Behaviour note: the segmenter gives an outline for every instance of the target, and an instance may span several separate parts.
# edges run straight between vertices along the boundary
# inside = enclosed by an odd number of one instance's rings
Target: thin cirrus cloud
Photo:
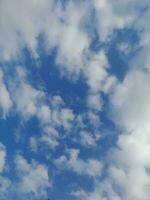
[[[41,0],[16,0],[12,1],[2,0],[0,4],[0,57],[1,61],[0,66],[0,198],[4,200],[13,198],[22,200],[27,198],[33,200],[47,198],[57,199],[100,200],[149,200],[150,175],[149,171],[150,167],[150,134],[149,120],[150,114],[149,76],[150,72],[149,59],[150,45],[149,34],[150,2],[146,0],[125,0],[112,1],[108,0],[67,1]],[[119,73],[123,73],[123,80],[119,79]],[[122,63],[128,67],[123,72]]]

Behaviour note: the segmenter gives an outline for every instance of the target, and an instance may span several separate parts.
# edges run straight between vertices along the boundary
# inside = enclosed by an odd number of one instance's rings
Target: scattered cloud
[[[0,71],[0,96],[1,94],[0,101],[0,107],[2,111],[2,116],[5,117],[6,117],[6,116],[10,110],[12,106],[12,101],[7,87],[4,81],[4,77],[3,77],[4,75],[1,69]]]
[[[29,194],[34,196],[32,197],[35,197],[39,199],[41,197],[46,197],[47,195],[47,189],[51,187],[51,181],[49,178],[48,171],[47,167],[43,165],[36,162],[37,161],[32,161],[32,163],[29,163],[25,158],[20,155],[17,155],[15,161],[16,165],[16,169],[17,171],[19,180],[17,184],[19,194],[20,193],[22,193],[22,195],[27,195]]]
[[[150,29],[150,5],[149,0],[128,0],[124,1],[120,0],[113,1],[109,0],[68,1],[40,0],[15,0],[11,2],[7,0],[0,0],[0,57],[1,61],[0,74],[0,198],[4,200],[15,193],[20,200],[20,195],[24,195],[24,198],[35,199],[48,198],[47,190],[54,186],[49,176],[51,169],[55,175],[56,169],[62,172],[73,171],[76,176],[81,176],[83,180],[85,176],[93,177],[94,181],[92,189],[87,191],[79,182],[79,190],[73,189],[72,193],[77,199],[98,200],[149,200],[150,174],[150,127],[149,123],[150,113],[150,96],[149,92],[150,78],[150,61],[149,57],[150,47],[149,33]],[[16,128],[16,121],[23,122],[24,126],[32,124],[32,118],[37,119],[36,129],[37,135],[31,127],[24,144],[13,141],[9,134],[10,128],[13,133]],[[114,141],[109,138],[111,148],[103,140],[101,144],[97,143],[101,139],[102,131],[105,140],[107,129],[111,129],[110,123],[113,124]],[[49,71],[56,67],[58,83],[53,80],[48,80],[47,72],[42,72],[41,68],[45,70],[45,65],[49,67]],[[125,74],[120,68],[121,63],[112,50],[120,53],[127,67]],[[39,72],[39,76],[48,88],[41,87],[41,82],[35,76],[30,67]],[[32,57],[25,62],[25,48]],[[42,66],[33,66],[32,61],[40,61]],[[118,80],[119,73],[124,73],[123,80]],[[93,159],[94,149],[100,152]],[[15,154],[19,151],[25,153],[27,159],[20,154]],[[105,152],[105,156],[102,161],[98,158]],[[58,89],[51,90],[50,84],[54,85]],[[72,92],[67,91],[69,83],[72,88]],[[8,161],[6,157],[6,148],[9,153]],[[14,178],[8,173],[15,172]],[[131,32],[135,34],[137,38],[133,38]],[[44,55],[49,60],[43,61]],[[123,36],[130,40],[122,40]],[[27,144],[29,152],[25,152]],[[79,99],[78,104],[74,96]],[[34,85],[31,79],[36,80]],[[51,152],[51,157],[46,158]],[[10,165],[15,165],[14,170]],[[11,160],[15,157],[15,163]],[[37,159],[32,158],[33,154]],[[44,54],[43,58],[40,50]],[[43,156],[42,160],[39,154]],[[85,93],[81,94],[84,89]]]
[[[93,177],[97,176],[101,176],[102,164],[100,161],[93,159],[83,160],[80,158],[79,157],[79,153],[80,153],[78,149],[68,149],[67,154],[68,152],[68,157],[67,157],[64,155],[63,155],[55,160],[55,162],[56,166],[63,170],[71,170],[75,172],[80,175],[87,175]]]
[[[0,173],[2,173],[5,167],[6,155],[6,150],[4,145],[0,143]]]

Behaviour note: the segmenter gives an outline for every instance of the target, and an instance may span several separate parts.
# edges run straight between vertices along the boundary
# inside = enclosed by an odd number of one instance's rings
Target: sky
[[[10,0],[0,0],[0,7],[0,200],[126,200],[150,200],[150,63],[150,0],[144,0]]]

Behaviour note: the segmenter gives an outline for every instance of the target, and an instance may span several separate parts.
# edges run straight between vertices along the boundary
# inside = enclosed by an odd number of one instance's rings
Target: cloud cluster
[[[73,193],[77,196],[82,199],[105,199],[111,200],[115,199],[120,200],[130,200],[134,199],[139,200],[148,200],[150,195],[149,191],[150,183],[150,175],[149,171],[150,163],[150,142],[149,111],[149,73],[146,73],[140,70],[135,69],[135,70],[129,72],[125,79],[122,83],[117,85],[113,94],[111,97],[111,101],[113,110],[113,119],[118,125],[122,130],[122,134],[118,136],[117,147],[112,149],[108,158],[109,165],[108,170],[108,174],[105,180],[101,182],[98,181],[95,186],[95,190],[91,193],[85,193],[83,190]]]
[[[79,150],[75,149],[69,149],[67,150],[68,158],[64,155],[58,158],[54,161],[57,167],[64,170],[71,170],[75,172],[80,175],[87,175],[93,177],[100,176],[101,174],[102,167],[102,163],[99,161],[95,159],[92,159],[84,160],[80,158],[79,157]]]
[[[6,85],[5,86],[3,74],[2,70],[0,70],[0,95],[1,93],[0,102],[0,114],[2,117],[6,117],[7,113],[10,111],[12,104],[12,100],[11,100],[9,92]]]
[[[47,195],[47,189],[51,187],[51,182],[49,179],[48,171],[47,167],[34,161],[31,162],[33,163],[28,163],[26,159],[20,155],[17,155],[15,159],[16,167],[16,169],[18,173],[19,180],[17,184],[17,188],[18,186],[19,188],[18,192],[23,194],[21,195],[33,195],[34,198],[46,197]]]
[[[84,159],[80,158],[80,149],[68,149],[65,154],[55,159],[53,164],[60,170],[71,170],[80,176],[87,175],[94,179],[94,188],[92,192],[81,190],[72,192],[78,199],[95,200],[149,200],[150,174],[150,127],[149,123],[150,113],[150,96],[149,92],[150,88],[150,62],[149,58],[150,48],[150,41],[149,37],[150,27],[150,5],[149,0],[118,0],[114,1],[110,0],[68,1],[63,4],[62,1],[46,0],[15,0],[11,2],[8,0],[0,0],[0,57],[2,65],[0,69],[0,117],[4,119],[11,113],[20,117],[20,121],[26,123],[33,118],[37,119],[40,132],[38,136],[34,135],[27,139],[32,152],[38,153],[41,145],[48,146],[49,150],[55,149],[61,142],[66,137],[73,131],[75,139],[84,148],[89,146],[95,148],[100,138],[99,130],[101,121],[100,114],[103,110],[105,104],[103,96],[107,96],[109,113],[110,118],[116,126],[116,130],[120,133],[115,146],[108,152],[108,156],[102,162],[98,159],[88,158]],[[45,53],[49,56],[54,48],[56,51],[55,63],[57,66],[60,74],[71,82],[82,78],[87,87],[85,102],[86,111],[80,112],[76,114],[63,99],[60,95],[46,94],[39,84],[37,87],[33,86],[28,76],[28,72],[21,67],[14,67],[14,75],[8,76],[9,67],[8,63],[22,59],[24,49],[27,48],[35,60],[40,60],[39,46],[41,41],[41,37],[43,37]],[[15,157],[15,168],[18,181],[16,194],[20,194],[31,195],[31,198],[39,198],[47,196],[47,191],[51,186],[51,182],[49,179],[49,171],[46,166],[34,160],[29,163],[21,154]],[[109,46],[117,34],[117,30],[133,30],[138,36],[138,40],[136,45],[138,50],[132,57],[132,59],[126,61],[129,68],[122,81],[118,81],[118,74],[111,74],[111,63],[108,57],[108,52]],[[4,173],[6,166],[6,147],[0,143],[0,197],[5,198],[6,192],[11,186],[11,180],[5,177]],[[117,44],[118,51],[127,55],[131,54],[133,48],[130,44],[122,43],[122,45]],[[105,170],[106,176],[101,181],[100,178],[105,165],[108,167]],[[72,143],[74,139],[68,137]],[[94,44],[95,38],[98,47]]]
[[[4,145],[0,143],[0,173],[3,172],[5,165],[6,154],[6,150]]]

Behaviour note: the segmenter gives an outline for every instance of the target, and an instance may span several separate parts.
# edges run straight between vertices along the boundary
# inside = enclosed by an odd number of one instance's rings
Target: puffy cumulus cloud
[[[5,147],[1,142],[0,144],[0,173],[2,173],[5,167],[6,157],[6,151]]]
[[[10,110],[12,106],[12,101],[7,87],[4,80],[4,75],[1,69],[0,72],[0,107],[2,111],[2,116],[5,117],[6,117],[6,116]]]
[[[99,37],[101,41],[106,42],[112,34],[114,30],[121,29],[122,29],[128,26],[132,23],[136,16],[136,13],[135,15],[131,13],[127,16],[125,15],[124,10],[126,10],[126,8],[130,4],[124,1],[122,2],[116,1],[116,2],[108,0],[103,0],[101,1],[97,0],[93,0],[96,12],[96,26],[98,31]],[[121,13],[119,9],[123,10],[122,11]]]
[[[0,198],[3,200],[7,199],[7,195],[11,185],[11,181],[7,178],[2,176],[0,176]]]
[[[106,53],[104,50],[101,50],[97,52],[92,54],[86,67],[84,70],[84,75],[86,79],[86,83],[87,83],[89,89],[87,99],[87,105],[91,110],[100,111],[103,109],[103,102],[101,96],[102,91],[103,93],[108,94],[113,88],[116,85],[117,81],[116,77],[108,73],[108,70],[110,67],[109,61],[108,61]]]
[[[37,115],[37,116],[41,117],[42,120],[47,120],[46,117],[48,117],[47,111],[44,105],[44,100],[45,96],[43,91],[35,88],[31,85],[28,81],[27,71],[24,70],[20,67],[19,66],[16,70],[16,77],[18,77],[11,80],[12,84],[10,86],[11,93],[11,97],[13,100],[16,110],[23,118],[27,120],[33,116]],[[43,113],[45,110],[45,116],[43,117],[44,114]],[[40,106],[40,110],[39,108]]]
[[[33,136],[29,139],[29,145],[32,151],[34,152],[38,152],[39,149],[42,149],[40,148],[44,143],[44,146],[48,147],[50,149],[54,149],[59,145],[60,135],[57,129],[50,125],[46,125],[48,126],[44,126],[41,134],[39,137]]]
[[[24,46],[27,46],[34,56],[38,57],[37,47],[38,41],[38,37],[42,32],[45,36],[46,41],[45,48],[49,50],[54,47],[57,47],[57,55],[56,62],[61,65],[60,70],[63,74],[67,72],[73,75],[81,73],[83,74],[90,89],[89,100],[89,106],[100,111],[102,106],[101,99],[98,103],[97,93],[103,90],[108,92],[113,83],[114,78],[109,76],[107,72],[108,62],[104,51],[103,50],[97,53],[93,53],[90,51],[90,47],[93,35],[90,36],[89,29],[98,31],[100,40],[103,41],[107,41],[107,39],[115,29],[121,29],[131,23],[137,16],[133,5],[128,17],[124,16],[130,4],[131,3],[123,3],[124,7],[121,6],[122,13],[118,8],[121,2],[116,3],[108,0],[98,1],[97,0],[84,2],[74,1],[69,1],[64,5],[62,5],[61,1],[54,2],[53,0],[35,1],[21,1],[16,0],[12,3],[3,0],[1,3],[1,15],[0,19],[1,32],[2,32],[0,40],[0,57],[5,60],[10,60],[18,54]],[[22,83],[19,88],[18,93],[16,91],[16,99],[19,99],[18,94],[24,93],[22,101],[16,102],[18,109],[26,108],[26,117],[32,115],[37,112],[36,106],[37,100],[41,94],[41,92],[34,89],[27,84]],[[48,121],[50,117],[50,110],[44,106],[39,112],[39,116]],[[96,20],[91,19],[93,8],[95,12]],[[94,21],[94,23],[89,26],[89,21]],[[28,95],[26,95],[26,90],[30,91]],[[9,102],[9,106],[6,110],[11,106]],[[29,105],[29,100],[31,100]]]
[[[57,167],[62,170],[71,170],[75,172],[80,175],[87,175],[92,177],[101,176],[102,164],[99,160],[91,159],[83,160],[80,158],[79,157],[79,150],[77,149],[68,149],[67,154],[68,152],[68,156],[62,155],[62,156],[58,158],[54,161]]]
[[[27,120],[34,116],[38,118],[42,127],[43,126],[50,125],[54,127],[58,127],[62,126],[63,128],[67,130],[71,129],[71,126],[74,119],[74,114],[72,110],[66,106],[64,101],[63,100],[60,96],[52,96],[45,93],[42,89],[36,88],[32,85],[28,79],[28,73],[20,67],[16,69],[16,74],[17,78],[12,80],[12,84],[13,83],[10,87],[11,93],[11,97],[13,100],[17,113],[21,115],[24,120]]]
[[[113,199],[122,200],[133,200],[131,199],[140,200],[148,200],[150,195],[149,189],[150,185],[150,172],[149,174],[150,166],[150,138],[149,115],[149,73],[138,69],[133,69],[135,70],[129,71],[123,82],[117,85],[114,90],[112,95],[110,96],[110,100],[112,105],[111,109],[113,109],[113,119],[118,126],[122,129],[122,134],[118,135],[117,147],[114,147],[109,154],[108,159],[108,168],[107,175],[103,181],[99,181],[95,184],[95,188],[92,192],[78,191],[74,193],[80,199],[100,199],[115,200]]]
[[[150,162],[149,156],[150,152],[149,145],[149,131],[148,133],[144,132],[133,132],[130,134],[124,134],[119,137],[118,144],[119,150],[115,150],[113,155],[115,160],[116,160],[116,164],[110,167],[109,172],[110,176],[112,180],[112,184],[117,185],[119,191],[122,191],[122,199],[134,199],[141,200],[143,199],[148,200],[150,194],[149,190],[150,182],[150,176],[149,172]],[[138,177],[138,182],[137,180]]]
[[[52,123],[54,127],[62,127],[67,131],[71,130],[72,126],[74,121],[75,115],[73,112],[73,110],[68,107],[67,106],[66,104],[61,97],[61,96],[56,95],[55,97],[55,95],[50,97],[50,101],[49,104],[50,102],[51,114],[51,123]]]
[[[143,72],[145,71],[135,69],[135,70],[129,72],[124,81],[116,87],[115,91],[111,99],[112,101],[114,112],[113,116],[115,120],[123,129],[123,134],[120,135],[117,144],[120,149],[115,149],[113,153],[113,157],[116,161],[115,160],[116,165],[110,168],[110,174],[115,184],[117,184],[121,191],[123,191],[123,199],[135,199],[140,200],[145,199],[145,200],[149,199],[149,195],[150,177],[149,173],[150,161],[149,157],[150,151],[149,144],[150,138],[149,113],[150,115],[149,102],[149,73]],[[138,182],[136,181],[138,176]]]
[[[28,118],[32,116],[36,115],[38,108],[38,103],[41,99],[42,95],[42,92],[38,90],[37,90],[27,83],[23,82],[16,90],[14,96],[14,100],[16,104],[18,113],[20,113],[24,118]],[[40,114],[39,116],[43,117],[41,113],[43,112],[43,106],[41,111],[40,109]],[[45,118],[42,119],[45,120]],[[46,116],[46,113],[45,114]]]
[[[150,69],[150,60],[149,56],[150,48],[150,41],[149,37],[150,25],[149,21],[150,17],[149,2],[147,2],[147,4],[145,6],[146,7],[145,11],[144,11],[139,19],[135,25],[136,26],[135,28],[140,34],[140,40],[139,42],[140,50],[133,59],[132,61],[132,65],[134,64],[136,66],[140,68],[144,68],[143,67],[149,71]],[[144,22],[147,20],[147,23]],[[144,1],[143,4],[144,5]]]
[[[141,70],[136,69],[128,73],[123,82],[117,85],[113,94],[111,100],[113,107],[113,111],[117,122],[122,125],[126,128],[130,130],[141,130],[142,132],[147,130],[150,128],[149,125],[150,109],[149,102],[150,98],[149,93],[149,83],[150,85],[149,77],[149,73],[145,73],[145,72]]]
[[[134,23],[132,27],[132,29],[138,32],[139,39],[139,43],[136,45],[141,48],[140,49],[133,58],[132,61],[131,65],[135,66],[139,68],[145,68],[149,70],[149,65],[150,61],[149,59],[150,45],[149,34],[150,28],[150,24],[148,19],[150,19],[150,5],[149,1],[145,0],[144,1],[134,0],[132,2],[128,0],[127,1],[123,1],[119,0],[115,2],[114,3],[114,10],[116,10],[120,14],[124,16],[124,15],[133,16],[131,17],[135,18]],[[126,44],[123,44],[123,46],[121,46],[121,51],[125,51],[125,53],[127,53],[134,47],[130,47]],[[144,22],[147,21],[146,23]]]
[[[122,200],[122,198],[114,192],[113,188],[112,187],[112,186],[109,181],[106,181],[102,182],[96,182],[96,184],[93,192],[85,192],[84,190],[80,190],[78,191],[72,192],[72,195],[78,198],[79,199],[83,200],[85,199],[90,200],[94,199],[95,200]]]
[[[150,50],[149,29],[150,14],[149,9],[149,0],[118,0],[114,1],[110,0],[101,0],[88,1],[81,3],[78,1],[68,1],[63,7],[60,1],[44,0],[37,1],[33,0],[15,0],[11,2],[7,0],[0,1],[0,26],[1,30],[0,43],[0,57],[2,61],[10,61],[18,56],[23,48],[27,47],[35,58],[39,56],[37,51],[38,41],[38,36],[42,33],[45,37],[46,42],[45,47],[48,53],[55,46],[57,50],[56,61],[62,74],[68,75],[77,75],[82,74],[88,87],[88,93],[86,101],[88,110],[85,114],[81,113],[77,120],[81,129],[87,128],[85,124],[86,119],[93,129],[97,130],[100,125],[99,113],[102,109],[103,103],[100,93],[103,92],[110,97],[112,119],[123,132],[118,137],[117,146],[112,149],[107,159],[108,168],[106,177],[102,180],[95,182],[95,187],[92,192],[79,191],[74,193],[79,199],[96,200],[149,200],[150,174],[150,143],[150,130],[149,121],[150,115],[149,102],[150,98],[149,91],[149,54]],[[5,76],[1,70],[0,75],[0,106],[3,116],[7,116],[13,104],[22,118],[26,120],[36,116],[40,122],[41,136],[30,138],[30,145],[32,150],[37,151],[40,144],[46,144],[53,149],[59,144],[60,134],[58,130],[62,127],[66,132],[71,130],[73,122],[76,117],[72,110],[65,105],[65,103],[60,96],[51,97],[49,102],[45,93],[40,89],[36,88],[29,83],[26,73],[20,70],[16,72],[18,77],[10,83],[14,83],[8,86],[5,82]],[[108,62],[106,54],[102,46],[100,51],[94,52],[90,49],[92,42],[94,30],[98,36],[98,40],[105,44],[112,39],[113,34],[117,29],[132,28],[139,34],[139,42],[137,45],[140,49],[130,64],[136,68],[128,72],[122,83],[119,83],[114,76],[110,76],[109,71],[110,64]],[[36,198],[46,196],[46,191],[51,185],[48,175],[48,169],[44,166],[34,161],[30,163],[21,156],[16,156],[16,166],[19,182],[17,186],[22,194],[33,194]],[[78,150],[70,149],[66,154],[61,156],[54,161],[58,168],[64,170],[71,170],[75,172],[79,175],[86,175],[99,178],[101,176],[102,166],[101,161],[94,159],[81,159]],[[79,135],[83,146],[95,146],[99,136],[81,131]],[[3,172],[5,164],[5,148],[1,145],[0,152],[0,172]],[[0,181],[1,186],[0,191],[5,192],[9,185],[9,181],[1,176]],[[127,53],[131,50],[126,43],[119,47],[122,52]]]
[[[84,27],[88,15],[89,9],[89,2],[85,3],[85,2],[78,3],[70,0],[67,6],[62,17],[65,23],[63,25],[61,29],[61,35],[59,35],[58,40],[58,53],[57,62],[65,67],[62,69],[65,69],[70,73],[78,74],[82,69],[86,53],[87,53],[90,43],[90,39],[87,32]],[[72,50],[70,52],[70,48],[71,46]],[[82,12],[80,12],[80,9],[82,9]]]
[[[122,53],[125,55],[129,55],[130,54],[132,49],[130,44],[126,42],[121,42],[121,43],[117,45],[117,49]]]
[[[83,146],[87,147],[91,147],[96,146],[97,141],[101,138],[101,134],[97,133],[92,134],[92,133],[85,131],[81,131],[79,134],[79,141]]]
[[[40,142],[44,142],[46,144],[51,148],[53,149],[54,148],[59,144],[58,139],[59,141],[59,133],[54,127],[50,126],[46,126],[44,129],[44,135],[43,133],[40,139]]]
[[[31,162],[33,163],[29,163],[25,158],[20,155],[17,155],[15,161],[17,173],[19,179],[17,185],[17,192],[21,193],[24,195],[30,195],[37,198],[46,197],[47,195],[47,189],[51,187],[51,180],[49,179],[48,170],[46,166],[38,163],[34,161]]]
[[[66,129],[70,129],[72,125],[73,119],[74,121],[74,115],[71,109],[65,108],[64,107],[61,111],[60,116],[61,114],[61,118],[62,126]]]
[[[93,134],[98,131],[101,125],[101,120],[99,116],[99,113],[98,113],[96,108],[96,111],[90,108],[90,109],[87,110],[87,112],[80,113],[80,114],[76,116],[76,125],[79,130],[80,131],[89,130],[89,126],[91,129]]]
[[[6,177],[8,176],[4,176],[4,171],[6,167],[6,148],[1,142],[0,144],[0,197],[1,199],[5,199],[8,193],[8,189],[9,190],[11,185],[11,181]]]
[[[41,123],[43,124],[47,124],[50,123],[51,119],[51,110],[48,105],[44,104],[40,106],[42,107],[40,108],[38,114],[38,118],[41,119]]]
[[[74,118],[74,115],[71,109],[65,108],[60,107],[59,109],[54,109],[52,112],[52,121],[53,121],[55,126],[60,126],[61,128],[61,126],[65,128],[66,130],[71,128],[72,123]]]
[[[0,5],[1,11],[0,24],[2,32],[0,39],[1,57],[3,59],[8,60],[19,54],[19,52],[23,47],[23,46],[27,45],[32,52],[36,54],[36,43],[37,45],[36,37],[38,37],[39,33],[43,31],[45,24],[44,22],[48,20],[48,13],[49,13],[51,9],[51,5],[52,1],[46,1],[48,0],[40,1],[20,1],[16,0],[13,2],[5,1],[1,1],[1,7]]]
[[[94,110],[101,111],[102,109],[102,104],[103,104],[99,94],[89,94],[87,98],[87,103],[88,107]]]
[[[23,47],[27,46],[32,53],[35,58],[38,58],[37,47],[38,41],[38,37],[41,33],[45,35],[47,40],[45,48],[50,49],[54,47],[58,47],[58,53],[57,62],[61,64],[66,63],[67,69],[70,72],[70,68],[67,66],[72,66],[72,71],[78,72],[80,68],[80,64],[83,58],[84,51],[88,48],[89,44],[87,33],[83,30],[82,22],[87,12],[86,4],[81,3],[79,4],[73,1],[69,1],[69,2],[65,8],[62,5],[61,1],[46,0],[42,1],[21,1],[15,0],[12,4],[8,1],[1,1],[1,11],[0,24],[2,32],[0,39],[1,59],[8,60],[13,59],[19,54]],[[72,46],[72,51],[70,51],[70,46]],[[80,9],[82,9],[82,13],[81,14]],[[79,69],[76,69],[78,65]],[[78,41],[78,43],[75,42]]]
[[[148,37],[149,27],[149,22],[145,23],[145,19],[149,19],[149,2],[147,1],[139,2],[141,1],[133,1],[142,7],[144,6],[148,7],[135,24],[135,28],[138,30],[142,30],[140,34],[140,43],[141,49],[133,59],[130,65],[135,66],[135,68],[128,72],[123,82],[117,85],[112,96],[111,96],[110,100],[112,104],[113,113],[113,117],[116,123],[123,129],[122,132],[123,132],[119,137],[117,144],[119,148],[113,151],[113,158],[115,161],[115,165],[111,166],[109,172],[110,176],[113,180],[113,184],[117,185],[120,191],[122,191],[121,195],[121,199],[125,199],[148,200],[150,195],[149,191],[150,183],[150,176],[149,172],[150,162],[149,155],[150,151],[149,146],[150,131],[149,120],[150,115],[149,96],[149,68],[150,64],[149,59],[149,41]]]
[[[103,83],[107,76],[108,75],[106,69],[107,71],[108,63],[107,58],[105,52],[103,51],[101,51],[97,53],[92,55],[90,61],[88,63],[87,67],[85,71],[85,75],[87,78],[87,83],[92,93],[93,92],[100,92],[98,91],[102,90]]]
[[[122,200],[133,200],[131,199],[140,200],[148,200],[150,195],[149,189],[150,185],[150,172],[149,174],[150,166],[150,138],[149,115],[149,72],[146,72],[140,69],[133,69],[135,70],[129,71],[123,82],[118,84],[115,88],[112,95],[110,96],[111,106],[113,113],[112,117],[116,124],[121,128],[122,132],[118,137],[117,146],[112,149],[107,159],[109,164],[107,174],[103,181],[99,181],[95,183],[95,188],[92,192],[78,191],[74,193],[79,199],[100,199],[115,200],[113,199]]]
[[[150,185],[150,175],[149,171],[150,167],[150,150],[149,146],[150,136],[149,116],[150,112],[149,105],[149,57],[148,58],[149,50],[149,41],[147,37],[148,33],[149,22],[144,24],[145,19],[149,17],[149,1],[133,1],[132,3],[128,1],[115,1],[118,5],[114,7],[115,11],[120,3],[124,3],[121,9],[122,16],[123,14],[122,9],[128,13],[136,10],[137,11],[139,7],[142,8],[147,5],[147,8],[135,24],[134,29],[138,30],[143,29],[140,33],[140,40],[139,45],[142,47],[129,65],[134,69],[129,71],[121,83],[115,81],[115,83],[108,91],[110,99],[110,110],[112,119],[122,131],[120,135],[118,136],[117,147],[115,147],[109,152],[109,156],[107,157],[108,167],[107,174],[103,181],[97,181],[95,184],[94,190],[91,192],[80,190],[73,193],[78,199],[113,200],[133,200],[131,199],[140,200],[148,200],[150,195],[149,189]],[[121,51],[126,51],[127,46],[123,46]],[[106,1],[104,1],[100,7],[105,5]]]
[[[29,48],[35,58],[38,57],[37,47],[38,43],[38,37],[41,33],[45,35],[46,41],[45,49],[50,49],[57,46],[58,52],[56,61],[60,64],[70,73],[78,74],[82,69],[88,56],[87,55],[92,41],[93,33],[96,28],[100,40],[105,42],[115,29],[121,29],[130,24],[137,15],[137,14],[133,8],[133,13],[129,12],[128,9],[130,2],[123,2],[124,6],[120,5],[122,1],[113,2],[109,0],[104,0],[100,1],[96,0],[92,1],[90,0],[85,2],[77,1],[69,1],[63,5],[61,1],[47,0],[42,1],[26,0],[28,1],[22,0],[23,1],[15,0],[13,3],[8,1],[1,0],[1,10],[0,25],[1,29],[0,46],[0,55],[1,59],[6,60],[14,59],[26,45]],[[95,13],[96,19],[93,19],[93,9]],[[128,18],[125,14],[128,11]],[[120,6],[122,11],[120,13]],[[88,31],[90,27],[91,31]],[[88,23],[92,21],[93,23]]]
[[[102,137],[102,131],[101,126],[102,124],[100,120],[99,114],[96,108],[96,111],[90,108],[90,109],[87,110],[87,112],[80,113],[78,116],[77,114],[74,122],[72,130],[71,128],[71,133],[67,135],[70,141],[70,138],[73,143],[74,143],[81,146],[81,152],[83,147],[84,148],[87,150],[90,149],[91,151],[95,150],[98,146],[98,144]]]
[[[37,118],[38,118],[42,128],[40,136],[34,136],[30,138],[29,145],[33,151],[37,152],[38,148],[43,144],[45,144],[48,148],[53,149],[55,149],[59,144],[59,140],[62,138],[60,137],[66,137],[68,132],[69,133],[70,133],[72,129],[74,124],[74,120],[75,116],[73,112],[70,108],[67,108],[65,103],[61,97],[59,96],[51,96],[50,98],[49,105],[40,104],[42,105],[39,108],[38,106]],[[60,130],[58,129],[63,128],[65,132],[64,132],[63,136],[61,135]]]

